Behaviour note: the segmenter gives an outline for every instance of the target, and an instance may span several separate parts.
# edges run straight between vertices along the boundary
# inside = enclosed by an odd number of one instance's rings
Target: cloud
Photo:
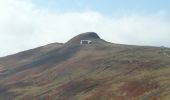
[[[169,38],[170,30],[170,22],[168,16],[165,12],[160,12],[153,14],[142,14],[138,13],[134,14],[124,14],[120,15],[112,14],[112,16],[105,15],[101,13],[96,11],[92,11],[88,10],[89,11],[75,12],[63,12],[65,13],[52,11],[48,9],[43,8],[39,8],[30,1],[32,0],[0,0],[0,56],[3,56],[21,51],[36,47],[50,43],[55,42],[65,42],[74,36],[80,33],[90,31],[95,31],[104,39],[111,42],[118,43],[138,45],[143,45],[162,46],[162,45],[170,47],[170,36]]]

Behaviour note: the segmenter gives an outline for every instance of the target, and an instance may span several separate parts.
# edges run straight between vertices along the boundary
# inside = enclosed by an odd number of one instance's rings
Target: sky
[[[170,47],[170,0],[0,0],[0,57],[12,54],[37,47],[56,42],[63,43],[67,42],[71,38],[81,33],[86,32],[96,32],[102,38],[109,42],[125,44],[138,45],[159,46],[163,46]]]

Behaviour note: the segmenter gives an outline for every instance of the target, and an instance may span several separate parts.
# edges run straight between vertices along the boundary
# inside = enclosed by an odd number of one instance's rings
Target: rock
[[[87,33],[83,33],[74,37],[65,44],[80,44],[80,41],[83,40],[89,40],[100,39],[100,37],[96,34],[98,33],[92,32],[85,32]]]

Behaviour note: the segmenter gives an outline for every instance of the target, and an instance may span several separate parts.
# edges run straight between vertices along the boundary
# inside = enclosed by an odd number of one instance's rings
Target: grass
[[[158,53],[160,48],[144,47],[129,46],[119,45],[113,45],[107,48],[101,47],[91,47],[87,46],[83,47],[70,58],[65,61],[55,63],[48,66],[45,70],[40,70],[43,72],[38,72],[33,74],[29,73],[23,73],[26,77],[19,81],[15,79],[15,81],[33,83],[29,85],[22,87],[17,87],[13,84],[8,85],[9,89],[9,92],[16,93],[14,100],[27,100],[26,98],[33,100],[45,98],[48,100],[54,99],[59,100],[62,98],[66,100],[126,100],[126,98],[131,99],[137,99],[146,100],[155,98],[159,100],[167,100],[170,96],[170,81],[168,76],[170,75],[170,59],[162,54],[163,53]],[[44,64],[40,68],[44,69]],[[170,50],[166,50],[168,53]],[[7,79],[1,79],[1,81]],[[49,59],[54,59],[53,57]]]

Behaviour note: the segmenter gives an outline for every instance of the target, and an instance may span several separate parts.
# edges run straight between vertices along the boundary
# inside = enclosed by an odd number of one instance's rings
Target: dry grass
[[[170,49],[162,50],[161,48],[151,47],[143,47],[123,45],[106,43],[106,42],[99,40],[95,40],[95,44],[83,46],[75,45],[71,48],[69,43],[66,47],[62,46],[50,45],[36,49],[3,58],[0,59],[0,64],[7,65],[6,69],[8,69],[3,76],[0,73],[0,85],[6,88],[5,91],[0,91],[0,97],[1,100],[6,100],[1,95],[8,96],[12,97],[15,100],[81,100],[140,100],[168,100],[170,97],[170,60],[167,56],[163,55],[163,51],[169,53]],[[27,65],[27,67],[22,68],[23,65]],[[40,49],[42,53],[37,53]],[[35,66],[29,67],[30,64]],[[35,56],[30,56],[31,53]],[[20,68],[23,70],[16,70]],[[61,57],[64,60],[60,60]],[[7,64],[9,60],[10,64]]]

